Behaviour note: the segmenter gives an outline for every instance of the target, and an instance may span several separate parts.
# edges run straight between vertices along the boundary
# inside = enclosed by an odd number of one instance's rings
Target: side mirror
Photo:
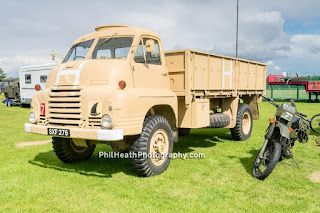
[[[154,40],[150,39],[146,41],[146,51],[149,52],[153,52],[154,51],[155,45]]]

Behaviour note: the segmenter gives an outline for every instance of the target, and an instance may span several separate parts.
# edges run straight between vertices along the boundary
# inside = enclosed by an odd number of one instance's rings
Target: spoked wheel
[[[280,144],[275,141],[277,140],[271,139],[268,143],[268,144],[263,154],[262,153],[262,158],[259,158],[259,152],[256,158],[254,163],[252,172],[252,176],[260,180],[263,180],[271,174],[279,160],[281,153],[282,148]]]
[[[311,120],[311,124],[310,126],[313,131],[317,133],[320,133],[320,114],[316,114],[318,115],[313,116]]]

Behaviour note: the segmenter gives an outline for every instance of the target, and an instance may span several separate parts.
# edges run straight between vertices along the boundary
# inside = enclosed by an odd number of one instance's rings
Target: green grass
[[[278,90],[274,89],[273,92],[273,98],[277,99],[290,98],[297,99],[297,91],[296,89],[284,90]],[[304,88],[300,88],[299,93],[299,100],[307,100],[309,99],[309,95],[305,90]],[[266,95],[269,97],[271,97],[271,90],[267,89],[269,90],[266,90]],[[313,101],[316,97],[313,93],[312,95],[312,99]],[[319,97],[320,99],[320,96]]]
[[[265,129],[268,125],[268,118],[273,117],[275,111],[274,107],[267,103],[260,103],[260,120],[254,122],[254,128],[250,140],[239,142],[232,141],[229,129],[194,129],[188,137],[181,137],[174,147],[174,152],[195,153],[205,153],[205,159],[176,159],[172,160],[167,171],[157,177],[140,178],[134,172],[128,159],[98,159],[98,151],[111,151],[110,147],[103,145],[98,145],[94,154],[88,161],[72,164],[65,164],[58,160],[54,154],[51,144],[15,148],[15,143],[30,141],[47,140],[49,137],[25,133],[23,124],[28,120],[29,109],[16,107],[6,108],[0,103],[0,212],[94,212],[163,212],[167,211],[190,212],[320,212],[320,183],[313,183],[307,177],[312,173],[320,170],[320,148],[314,146],[311,138],[307,144],[296,143],[293,152],[300,165],[300,170],[291,159],[286,159],[278,164],[273,173],[264,181],[260,181],[251,177],[251,169],[255,157],[264,140]],[[297,103],[298,110],[310,116],[319,112],[320,104]]]

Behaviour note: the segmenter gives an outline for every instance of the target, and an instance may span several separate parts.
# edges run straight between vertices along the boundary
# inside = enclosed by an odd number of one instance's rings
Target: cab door
[[[134,87],[137,88],[160,89],[169,89],[168,73],[164,63],[163,52],[162,48],[158,39],[150,37],[142,37],[138,46],[137,47],[132,63],[133,67]],[[146,51],[146,46],[147,40],[154,40],[154,49],[151,53]]]
[[[15,98],[14,89],[14,80],[11,80],[9,83],[9,87],[8,94],[10,98]]]

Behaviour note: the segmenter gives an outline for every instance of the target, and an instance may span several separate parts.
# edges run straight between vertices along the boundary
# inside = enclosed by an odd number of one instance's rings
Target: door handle
[[[165,72],[161,74],[164,76],[168,76],[166,75],[169,73]]]

